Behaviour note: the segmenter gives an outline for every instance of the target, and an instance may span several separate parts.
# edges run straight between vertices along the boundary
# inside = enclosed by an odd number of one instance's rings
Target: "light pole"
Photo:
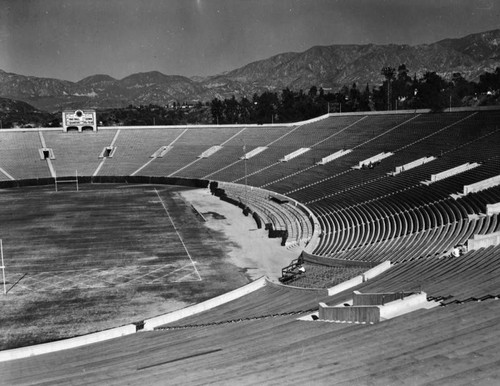
[[[243,147],[244,167],[245,185],[245,201],[247,202],[248,189],[247,180],[247,164],[246,147],[246,143],[247,142],[243,141]]]
[[[4,240],[0,239],[0,248],[1,264],[0,268],[2,269],[3,282],[3,286],[4,296],[6,293],[6,285],[5,272],[5,268],[3,254],[3,241]]]

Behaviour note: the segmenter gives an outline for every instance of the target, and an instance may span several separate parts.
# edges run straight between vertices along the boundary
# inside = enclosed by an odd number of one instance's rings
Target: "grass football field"
[[[228,262],[224,245],[230,242],[222,233],[209,229],[178,192],[186,188],[158,185],[85,184],[75,191],[76,186],[69,184],[57,193],[52,186],[0,190],[0,237],[3,241],[7,295],[0,294],[0,350],[60,339],[133,323],[213,297],[245,284],[249,281],[242,270]]]

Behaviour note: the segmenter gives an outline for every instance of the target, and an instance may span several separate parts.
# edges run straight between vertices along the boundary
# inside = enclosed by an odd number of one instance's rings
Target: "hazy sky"
[[[301,52],[315,45],[345,44],[430,43],[448,37],[460,37],[472,33],[500,28],[500,1],[493,0],[59,0],[0,0],[0,69],[21,74],[56,78],[76,81],[93,74],[108,74],[116,78],[122,78],[133,73],[157,70],[169,75],[211,75],[234,69],[253,61],[263,59],[278,53],[293,51]]]

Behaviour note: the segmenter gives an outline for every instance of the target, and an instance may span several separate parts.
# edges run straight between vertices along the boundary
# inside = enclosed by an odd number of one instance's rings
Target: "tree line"
[[[420,78],[416,74],[410,76],[408,68],[403,64],[397,68],[391,67],[383,67],[381,73],[385,79],[381,86],[371,87],[367,84],[361,88],[354,82],[350,87],[344,86],[334,93],[312,86],[306,93],[302,90],[296,91],[286,88],[280,92],[266,91],[260,94],[254,94],[252,98],[243,97],[238,100],[234,97],[223,99],[214,98],[209,104],[213,124],[277,123],[294,122],[305,120],[330,112],[345,112],[414,109],[430,109],[437,112],[449,107],[456,107],[493,104],[500,104],[500,67],[491,73],[486,72],[480,76],[478,82],[468,81],[459,73],[454,73],[450,79],[446,80],[435,72],[425,72]]]
[[[373,87],[367,84],[361,87],[355,83],[349,86],[344,86],[335,92],[312,86],[306,91],[286,88],[279,92],[266,91],[260,94],[256,93],[250,98],[244,97],[237,100],[235,96],[223,99],[214,98],[209,102],[186,103],[169,106],[160,106],[154,104],[97,110],[97,118],[100,126],[114,126],[119,125],[134,126],[157,125],[214,124],[261,124],[298,122],[329,113],[344,112],[421,109],[427,108],[437,112],[450,107],[475,106],[494,104],[500,104],[500,66],[494,72],[486,72],[480,75],[477,82],[467,80],[459,73],[453,73],[450,79],[445,79],[435,72],[425,72],[422,76],[411,75],[406,65],[402,64],[396,68],[388,66],[381,69],[381,74],[385,80],[381,85]],[[15,109],[4,107],[0,104],[0,128],[16,127],[55,127],[61,125],[61,113],[33,112],[23,105]]]

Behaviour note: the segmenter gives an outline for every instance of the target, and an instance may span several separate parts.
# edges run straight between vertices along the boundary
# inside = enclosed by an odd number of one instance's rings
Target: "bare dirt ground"
[[[298,249],[289,250],[279,244],[282,239],[269,239],[264,229],[258,229],[252,217],[243,215],[241,209],[225,202],[214,196],[207,190],[189,190],[180,192],[183,198],[194,206],[207,220],[206,224],[210,229],[225,234],[230,241],[224,245],[225,251],[229,257],[231,263],[245,270],[249,277],[254,280],[262,276],[266,276],[275,281],[281,276],[281,269],[289,264],[292,260],[297,258],[300,253]]]

